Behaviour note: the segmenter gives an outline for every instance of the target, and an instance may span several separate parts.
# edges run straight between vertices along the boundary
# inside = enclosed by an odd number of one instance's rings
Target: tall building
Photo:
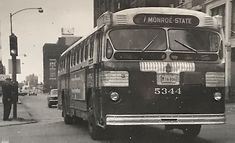
[[[96,26],[96,22],[100,15],[107,11],[116,12],[125,9],[137,7],[161,7],[159,6],[168,7],[174,7],[178,6],[179,2],[179,0],[94,0],[94,27]]]
[[[57,64],[61,53],[64,51],[72,44],[76,41],[80,39],[82,37],[77,37],[73,35],[73,29],[62,29],[62,37],[59,37],[57,42],[55,43],[45,43],[43,47],[43,78],[44,88],[43,86],[44,92],[48,92],[51,90],[49,89],[57,88],[57,72],[58,66]]]

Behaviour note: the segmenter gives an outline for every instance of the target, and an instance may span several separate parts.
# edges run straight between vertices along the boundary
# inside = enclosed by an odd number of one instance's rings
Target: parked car
[[[21,90],[19,91],[18,92],[19,97],[20,96],[24,96],[28,94],[27,92]]]
[[[48,96],[47,95],[48,107],[51,108],[52,106],[53,105],[57,105],[58,103],[58,90],[56,89],[51,89],[51,90]]]
[[[29,96],[34,95],[38,96],[37,95],[37,94],[36,90],[30,90],[28,94]]]

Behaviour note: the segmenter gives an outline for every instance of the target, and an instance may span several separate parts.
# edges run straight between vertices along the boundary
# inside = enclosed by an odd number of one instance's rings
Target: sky
[[[25,80],[25,77],[31,74],[36,74],[39,78],[39,82],[43,82],[43,45],[46,43],[56,43],[59,37],[61,37],[61,28],[74,28],[75,32],[74,33],[75,36],[83,36],[93,29],[93,0],[0,0],[0,39],[1,53],[0,57],[2,60],[3,64],[6,68],[6,74],[9,74],[8,69],[8,59],[11,59],[9,48],[10,22],[10,14],[22,9],[27,8],[37,8],[41,7],[43,9],[43,13],[39,13],[37,9],[21,11],[13,16],[13,32],[18,38],[18,56],[17,58],[21,60],[21,74],[17,74],[17,81],[21,82]]]

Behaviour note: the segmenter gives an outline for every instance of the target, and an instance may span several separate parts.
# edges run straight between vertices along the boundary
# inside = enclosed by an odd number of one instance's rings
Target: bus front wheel
[[[64,115],[63,116],[65,124],[72,124],[73,122],[73,118],[65,113],[63,112]]]
[[[63,107],[62,110],[62,114],[64,121],[65,124],[72,124],[73,122],[73,118],[66,113],[66,107]]]
[[[186,125],[182,127],[183,132],[186,137],[195,137],[199,134],[201,129],[201,125]]]
[[[95,122],[94,112],[92,106],[93,105],[89,105],[88,114],[88,127],[89,133],[92,139],[96,140],[104,138],[103,137],[104,133],[104,129],[97,125],[96,120]]]

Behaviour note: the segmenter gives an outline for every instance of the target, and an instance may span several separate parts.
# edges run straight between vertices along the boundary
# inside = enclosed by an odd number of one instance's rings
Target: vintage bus
[[[201,125],[212,124],[225,124],[225,64],[221,28],[219,17],[212,17],[201,12],[176,8],[150,7],[148,8],[135,8],[123,10],[115,13],[107,12],[102,15],[97,21],[97,27],[88,35],[83,37],[68,48],[61,56],[59,62],[58,78],[59,100],[59,108],[62,109],[62,115],[66,124],[72,124],[74,119],[87,120],[90,134],[93,139],[97,139],[101,137],[107,127],[118,126],[157,125],[165,125],[166,129],[180,128],[186,136],[195,137],[200,133]]]

